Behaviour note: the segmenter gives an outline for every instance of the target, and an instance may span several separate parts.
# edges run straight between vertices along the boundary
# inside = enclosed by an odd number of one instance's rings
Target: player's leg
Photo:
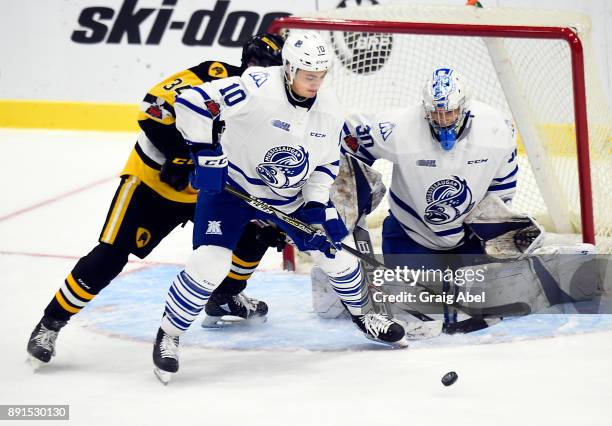
[[[166,235],[180,223],[192,218],[193,205],[173,202],[162,197],[132,175],[123,177],[112,201],[97,246],[78,261],[44,311],[44,315],[35,328],[28,343],[28,352],[34,358],[42,362],[48,362],[55,351],[55,340],[60,329],[92,300],[122,271],[128,260],[129,253],[133,253],[141,258],[146,257],[151,251]],[[152,216],[151,211],[157,212]]]
[[[372,303],[363,272],[359,262],[355,257],[344,251],[338,251],[332,259],[319,252],[310,251],[314,261],[327,275],[331,285],[349,312],[355,325],[370,339],[395,346],[408,346],[404,328],[400,322],[381,314],[377,314],[373,308]]]
[[[271,218],[279,227],[283,229],[301,251],[307,251],[312,257],[315,264],[319,266],[329,278],[330,284],[349,312],[356,326],[369,338],[383,343],[400,346],[407,346],[407,341],[403,327],[397,322],[385,316],[375,312],[366,285],[364,274],[358,260],[353,256],[344,251],[338,251],[334,256],[330,257],[319,251],[310,250],[305,243],[305,235],[284,222]],[[353,245],[352,238],[346,238],[343,243]],[[298,218],[301,212],[299,210],[293,214]]]
[[[246,319],[256,318],[264,321],[269,308],[265,302],[247,296],[244,292],[247,285],[247,281],[255,270],[269,247],[284,247],[285,235],[274,226],[257,222],[249,222],[245,227],[232,256],[231,270],[220,285],[213,292],[205,307],[206,316],[202,322],[202,327],[217,327],[225,324],[221,317],[230,316]]]
[[[193,251],[182,271],[175,277],[166,297],[165,308],[153,351],[153,360],[156,368],[155,372],[161,380],[165,382],[170,379],[170,375],[178,370],[178,352],[179,338],[189,327],[205,306],[211,295],[229,273],[232,260],[232,251],[236,246],[245,225],[252,219],[253,213],[252,208],[228,193],[211,194],[200,192],[194,216]]]

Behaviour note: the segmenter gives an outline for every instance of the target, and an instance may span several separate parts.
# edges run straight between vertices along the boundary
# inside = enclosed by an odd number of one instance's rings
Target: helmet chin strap
[[[295,93],[292,89],[292,85],[289,81],[289,79],[286,73],[285,72],[284,78],[285,86],[288,96],[290,96],[293,101],[299,104],[300,103],[306,102],[309,98],[305,97],[302,97],[296,94]]]
[[[301,97],[294,93],[294,92],[291,87],[291,85],[287,84],[287,92],[292,99],[296,102],[300,103],[304,102],[309,98],[305,97]]]
[[[290,80],[286,70],[283,75],[287,94],[296,102],[299,103],[305,102],[308,98],[299,96],[292,90],[292,81],[290,81]],[[295,79],[295,77],[291,80]]]

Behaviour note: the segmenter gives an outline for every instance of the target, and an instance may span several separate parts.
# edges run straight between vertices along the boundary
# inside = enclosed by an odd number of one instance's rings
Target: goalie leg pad
[[[362,215],[372,212],[380,203],[384,197],[386,189],[382,181],[382,174],[354,157],[350,156],[341,156],[339,173],[331,188],[330,197],[339,214],[350,233],[353,230],[357,222]]]
[[[320,267],[314,266],[311,270],[312,292],[312,300],[314,312],[320,317],[325,319],[348,318],[349,316],[340,299],[335,291],[331,286],[327,274],[324,273]]]
[[[561,255],[554,253],[535,255],[525,259],[511,262],[493,263],[462,268],[457,271],[465,277],[470,276],[479,278],[456,286],[455,301],[468,309],[475,314],[481,313],[494,314],[497,308],[500,316],[507,316],[512,313],[507,311],[509,306],[529,307],[519,313],[523,314],[541,311],[557,304],[588,300],[594,297],[597,293],[599,283],[596,268],[593,267],[594,257],[587,252]]]

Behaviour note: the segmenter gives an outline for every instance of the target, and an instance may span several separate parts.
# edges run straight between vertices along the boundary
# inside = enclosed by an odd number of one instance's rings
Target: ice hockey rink
[[[26,360],[26,341],[42,311],[78,258],[93,247],[118,181],[116,177],[134,143],[134,133],[91,133],[2,129],[0,133],[1,167],[0,243],[2,332],[0,404],[70,404],[70,423],[80,425],[156,425],[160,424],[285,425],[611,425],[612,375],[612,315],[541,315],[509,320],[471,336],[448,336],[415,343],[405,350],[393,350],[367,341],[348,321],[318,319],[312,311],[308,275],[281,272],[279,254],[271,253],[251,281],[248,293],[270,303],[268,323],[225,330],[202,330],[196,322],[182,341],[181,370],[167,387],[162,385],[152,373],[152,345],[169,283],[190,251],[190,227],[176,230],[146,261],[136,260],[59,334],[56,358],[34,374]],[[456,371],[460,377],[454,385],[445,388],[439,380],[448,371]]]

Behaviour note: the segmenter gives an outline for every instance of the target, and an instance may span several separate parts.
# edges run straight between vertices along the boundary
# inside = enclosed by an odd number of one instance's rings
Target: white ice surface
[[[164,279],[190,252],[190,228],[173,233],[145,262],[136,260],[98,299],[63,330],[58,341],[58,355],[34,375],[26,362],[26,341],[42,311],[78,258],[93,248],[118,181],[112,178],[121,168],[133,144],[134,135],[0,130],[0,253],[1,289],[0,404],[70,404],[70,422],[52,422],[44,424],[113,425],[180,425],[185,424],[238,425],[612,425],[612,331],[586,324],[578,329],[571,318],[551,336],[536,339],[526,318],[475,339],[457,338],[418,344],[406,350],[390,350],[369,343],[350,328],[341,336],[348,349],[342,349],[325,335],[326,327],[343,328],[350,324],[327,325],[313,318],[306,303],[304,277],[284,277],[278,273],[279,256],[268,257],[253,286],[256,295],[281,304],[271,305],[270,322],[252,330],[219,332],[212,339],[195,325],[185,339],[180,372],[166,388],[152,375],[151,338],[157,326],[154,320],[137,322],[146,315],[115,304],[131,284],[135,290],[125,303],[137,303],[144,279]],[[142,305],[161,312],[154,299],[164,299],[164,283],[155,282]],[[452,369],[460,375],[457,383],[448,388],[441,386],[440,377]],[[514,333],[510,340],[495,338],[504,331]],[[312,345],[316,341],[329,342],[325,351]],[[123,334],[115,331],[120,321],[127,321]],[[247,337],[250,331],[261,337],[260,341]],[[274,291],[266,292],[267,285],[274,285]],[[291,309],[296,310],[293,328]]]

